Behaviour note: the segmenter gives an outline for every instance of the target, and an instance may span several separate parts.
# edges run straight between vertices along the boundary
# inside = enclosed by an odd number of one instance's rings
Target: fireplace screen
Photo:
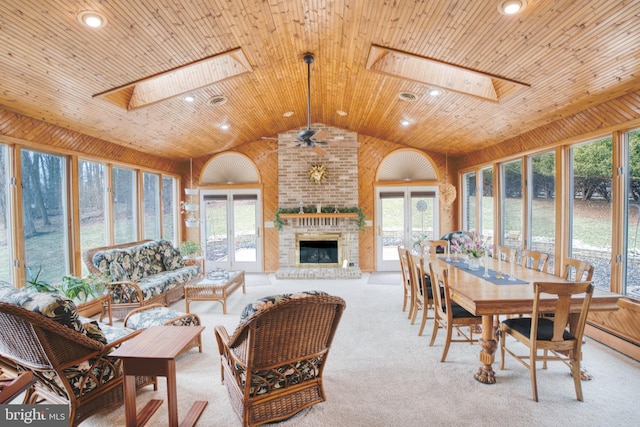
[[[340,233],[298,233],[296,236],[296,265],[299,267],[339,267],[341,259],[341,237]]]

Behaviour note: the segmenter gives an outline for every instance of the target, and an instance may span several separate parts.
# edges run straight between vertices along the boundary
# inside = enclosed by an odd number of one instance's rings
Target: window
[[[80,226],[80,243],[82,252],[92,248],[99,247],[107,245],[106,214],[106,202],[105,165],[91,161],[79,160],[78,165],[78,183]],[[82,263],[83,274],[88,274],[88,268]]]
[[[572,196],[570,202],[570,245],[569,252],[571,257],[590,262],[594,265],[593,283],[597,287],[610,290],[610,272],[612,221],[611,189],[612,181],[612,138],[604,138],[599,140],[571,147],[571,180],[570,184]]]
[[[530,208],[528,212],[528,236],[526,244],[527,248],[549,254],[551,258],[550,267],[552,267],[555,248],[555,227],[556,223],[555,210],[555,195],[556,191],[555,176],[556,171],[555,152],[546,152],[529,158],[529,174],[527,192]]]
[[[482,236],[492,238],[490,243],[494,244],[493,238],[494,232],[494,198],[493,175],[493,167],[489,167],[481,170],[482,184],[481,218],[481,226]]]
[[[67,224],[66,163],[64,157],[30,150],[22,149],[21,154],[23,229],[25,265],[27,273],[27,281],[36,277],[40,280],[50,283],[58,283],[65,274],[69,273],[69,262]]]
[[[156,174],[145,172],[143,174],[143,219],[144,228],[143,239],[160,239],[160,199],[159,176]]]
[[[116,244],[132,242],[137,240],[136,210],[137,206],[136,201],[137,194],[136,187],[136,174],[134,170],[117,167],[113,167],[113,181],[112,186],[113,190],[114,220],[114,235]]]
[[[463,229],[470,231],[476,231],[476,206],[477,202],[476,193],[476,174],[474,171],[463,174],[462,184],[463,182],[463,222],[464,220]]]
[[[162,179],[162,237],[175,243],[178,241],[176,230],[176,193],[177,183],[175,179],[167,176],[163,176]]]
[[[640,243],[638,240],[640,233],[640,130],[635,130],[626,134],[626,167],[627,172],[626,192],[627,196],[626,203],[625,227],[627,236],[625,254],[626,252],[625,262],[626,268],[623,288],[622,292],[632,298],[640,299]]]
[[[6,145],[0,144],[0,261],[0,279],[8,282],[12,282],[12,272],[11,265],[12,255],[11,250],[12,246],[11,241],[11,234],[10,201],[9,151]]]
[[[495,244],[501,244],[505,246],[518,249],[522,247],[522,160],[517,160],[501,164],[500,173],[501,171],[501,219],[502,217],[501,231],[502,242],[495,241]]]

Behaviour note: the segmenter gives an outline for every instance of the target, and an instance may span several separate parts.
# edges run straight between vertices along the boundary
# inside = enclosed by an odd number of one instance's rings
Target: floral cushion
[[[4,285],[0,286],[0,301],[13,304],[43,315],[53,320],[78,332],[87,334],[80,320],[76,305],[73,301],[61,295],[48,292],[30,292],[15,288],[11,285],[4,282]]]
[[[285,294],[263,297],[247,305],[243,310],[240,317],[241,322],[255,313],[275,305],[284,301],[318,295],[328,295],[327,293],[320,291],[313,290],[309,291],[305,291],[291,294]]]
[[[130,329],[137,330],[155,326],[163,325],[169,321],[174,326],[182,326],[199,325],[199,320],[197,316],[192,315],[181,318],[187,313],[180,312],[166,307],[155,307],[153,308],[139,311],[131,314],[127,319],[125,327]],[[171,322],[178,318],[182,319],[176,322]]]

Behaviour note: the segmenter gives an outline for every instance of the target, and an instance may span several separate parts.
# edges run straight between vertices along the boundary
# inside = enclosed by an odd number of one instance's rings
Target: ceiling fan
[[[328,143],[324,141],[320,141],[320,136],[324,131],[320,130],[320,131],[311,129],[311,105],[310,66],[314,59],[313,53],[305,53],[303,57],[304,62],[307,64],[307,93],[308,97],[307,114],[307,129],[300,131],[297,135],[297,140],[298,144],[295,146],[304,146],[312,148],[316,148],[316,144],[323,145],[327,145]]]

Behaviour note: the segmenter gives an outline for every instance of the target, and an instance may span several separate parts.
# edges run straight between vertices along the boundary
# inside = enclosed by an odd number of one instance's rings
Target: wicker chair
[[[69,404],[69,426],[76,426],[90,416],[100,411],[118,406],[124,402],[123,389],[123,379],[121,361],[108,356],[111,350],[136,334],[135,332],[106,345],[40,314],[8,302],[0,302],[0,354],[14,364],[19,372],[32,372],[37,380],[34,386],[26,391],[23,403],[34,404],[46,401],[55,404]],[[155,383],[154,379],[147,377],[138,377],[137,382],[138,387]]]
[[[221,357],[221,374],[228,391],[232,406],[244,426],[255,426],[288,418],[308,407],[326,400],[322,378],[329,350],[345,306],[344,299],[319,292],[311,292],[299,294],[268,297],[247,306],[235,331],[230,338],[224,326],[216,326],[215,333]]]

